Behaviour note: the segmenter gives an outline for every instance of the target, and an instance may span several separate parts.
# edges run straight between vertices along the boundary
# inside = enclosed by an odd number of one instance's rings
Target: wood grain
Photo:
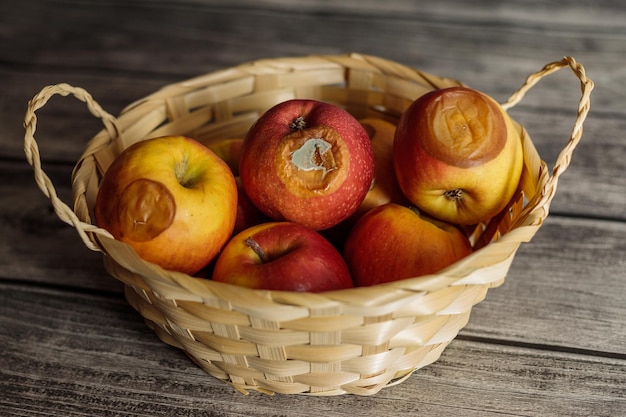
[[[151,2],[93,2],[90,9],[75,7],[72,1],[56,3],[17,2],[4,13],[6,39],[20,39],[20,48],[12,48],[9,42],[0,44],[0,54],[6,58],[0,74],[6,81],[6,109],[0,116],[0,129],[13,139],[0,142],[2,153],[19,159],[22,155],[20,139],[26,102],[45,85],[64,81],[86,88],[106,110],[116,115],[127,105],[165,85],[258,58],[321,53],[360,52],[383,56],[436,74],[457,78],[503,101],[522,84],[524,78],[547,63],[570,53],[585,65],[590,76],[597,81],[590,115],[579,151],[574,154],[572,170],[562,181],[573,186],[562,187],[554,209],[579,214],[623,219],[626,211],[625,179],[619,173],[623,167],[623,144],[619,139],[626,123],[614,103],[622,97],[606,80],[623,85],[620,54],[624,52],[624,33],[616,17],[626,15],[612,3],[594,13],[585,13],[586,8],[573,2],[556,8],[545,6],[540,19],[517,2],[499,8],[496,15],[488,5],[449,7],[454,1],[419,9],[406,2],[396,1],[382,12],[373,3],[364,8],[349,2],[326,10],[319,2],[308,2],[295,14],[287,3],[235,2],[224,8],[214,1],[152,7]],[[553,162],[572,128],[579,91],[575,78],[564,71],[546,78],[510,113],[527,128],[546,161]],[[55,99],[42,113],[40,140],[44,157],[50,160],[75,161],[86,143],[101,127],[81,104],[71,99]],[[64,12],[53,19],[44,19],[61,7]],[[579,153],[588,153],[584,161],[577,160]],[[30,26],[26,17],[40,24]],[[598,189],[594,194],[583,192],[589,189]],[[100,19],[108,14],[115,19]],[[150,57],[161,57],[153,63]]]
[[[617,416],[626,414],[626,284],[626,193],[625,98],[626,10],[618,0],[538,2],[505,0],[415,2],[403,0],[374,1],[268,0],[187,0],[171,2],[148,0],[93,0],[87,7],[79,0],[7,0],[0,5],[0,342],[0,416],[100,416],[241,416],[446,415],[485,416]],[[415,373],[406,381],[370,397],[244,396],[201,371],[183,353],[160,342],[123,298],[122,285],[103,271],[101,255],[85,248],[72,228],[60,222],[37,187],[23,155],[23,119],[27,101],[45,85],[66,82],[86,88],[105,109],[116,116],[127,105],[170,83],[260,58],[354,52],[377,55],[439,75],[456,78],[503,101],[544,64],[570,54],[583,64],[596,85],[582,140],[573,155],[569,170],[562,176],[547,221],[532,241],[520,248],[504,285],[489,291],[485,300],[473,308],[470,321],[437,362]],[[543,159],[552,164],[565,143],[573,126],[580,89],[574,76],[561,70],[543,80],[509,113],[528,130]],[[58,97],[40,111],[37,135],[45,167],[64,200],[70,202],[70,172],[84,146],[101,127],[78,100]]]
[[[0,409],[11,415],[77,416],[98,413],[104,415],[121,414],[238,416],[243,415],[267,416],[288,415],[314,416],[323,413],[330,416],[350,415],[377,416],[384,410],[385,415],[464,415],[471,416],[521,415],[615,416],[626,404],[626,399],[617,397],[623,392],[623,376],[626,366],[621,360],[490,344],[460,340],[454,341],[437,363],[418,371],[402,384],[389,388],[372,397],[341,396],[322,399],[303,396],[267,395],[256,393],[245,396],[202,372],[184,354],[158,341],[129,310],[127,305],[115,297],[0,284],[0,319],[4,324],[0,331],[3,341],[3,354],[0,358]]]

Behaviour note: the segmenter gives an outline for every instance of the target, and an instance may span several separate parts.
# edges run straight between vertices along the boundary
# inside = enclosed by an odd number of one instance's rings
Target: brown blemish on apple
[[[138,242],[148,241],[156,237],[170,226],[174,219],[176,211],[176,205],[173,195],[162,183],[147,179],[139,179],[130,183],[122,192],[119,199],[117,211],[119,219],[122,238]]]
[[[276,162],[281,167],[278,171],[282,181],[293,193],[304,197],[322,192],[329,192],[339,187],[347,173],[346,172],[349,165],[349,156],[344,150],[343,140],[337,131],[329,127],[322,126],[312,128],[296,129],[282,139]]]
[[[423,111],[424,117],[420,123],[420,130],[427,133],[423,142],[425,151],[432,156],[450,165],[465,168],[482,164],[496,157],[505,146],[507,139],[507,123],[498,104],[481,93],[475,90],[459,87],[433,93],[432,98],[426,102]]]

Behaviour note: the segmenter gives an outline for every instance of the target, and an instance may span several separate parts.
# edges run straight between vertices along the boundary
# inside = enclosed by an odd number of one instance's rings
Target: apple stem
[[[259,242],[255,241],[250,235],[244,242],[247,246],[251,248],[259,257],[261,259],[262,263],[267,263],[269,259],[268,258],[266,253],[265,252],[258,243]]]
[[[306,127],[306,123],[303,116],[300,116],[295,119],[294,119],[290,125],[290,129],[293,130],[302,130]]]

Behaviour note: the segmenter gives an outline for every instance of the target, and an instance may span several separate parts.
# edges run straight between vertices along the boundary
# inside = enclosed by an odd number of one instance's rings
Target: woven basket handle
[[[96,251],[103,251],[89,235],[96,234],[112,238],[111,234],[106,230],[80,220],[71,208],[60,199],[52,182],[42,168],[39,148],[34,136],[37,125],[36,111],[41,108],[55,95],[67,96],[72,95],[79,100],[85,103],[92,114],[101,120],[110,137],[117,137],[120,131],[115,118],[101,108],[86,90],[63,83],[44,87],[28,104],[24,122],[25,133],[24,142],[24,149],[27,161],[33,169],[36,182],[41,190],[49,199],[58,217],[63,221],[75,228],[86,246],[90,249]]]
[[[594,85],[593,81],[587,77],[583,66],[575,61],[572,57],[566,56],[562,60],[553,62],[545,65],[541,70],[527,77],[523,85],[501,106],[506,110],[514,106],[524,97],[525,93],[529,90],[542,78],[563,68],[569,67],[580,81],[581,95],[578,106],[576,119],[567,144],[562,150],[555,161],[551,176],[546,183],[542,191],[543,199],[537,202],[536,206],[540,206],[544,204],[546,200],[550,200],[554,194],[559,176],[566,170],[570,163],[573,151],[581,139],[583,131],[583,124],[586,118],[590,108],[590,95]]]

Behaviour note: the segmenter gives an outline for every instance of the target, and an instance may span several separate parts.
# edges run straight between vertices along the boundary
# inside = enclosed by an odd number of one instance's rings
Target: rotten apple
[[[245,191],[256,206],[273,220],[296,222],[317,230],[327,229],[347,218],[356,211],[370,188],[374,170],[373,151],[368,135],[358,121],[344,109],[332,104],[314,100],[293,99],[281,103],[271,108],[258,119],[245,137],[241,152],[239,172]]]
[[[413,204],[431,215],[451,223],[469,225],[489,220],[507,206],[519,184],[523,163],[523,151],[519,132],[508,115],[497,102],[484,93],[465,87],[452,87],[432,91],[416,99],[402,114],[395,133],[393,153],[394,167],[399,184],[403,192]]]
[[[237,189],[234,177],[229,168],[217,155],[196,140],[182,136],[169,136],[140,141],[124,150],[113,162],[104,175],[100,185],[94,207],[95,224],[109,231],[116,239],[130,244],[140,257],[168,269],[193,274],[208,264],[217,254],[232,234],[237,208]]]

